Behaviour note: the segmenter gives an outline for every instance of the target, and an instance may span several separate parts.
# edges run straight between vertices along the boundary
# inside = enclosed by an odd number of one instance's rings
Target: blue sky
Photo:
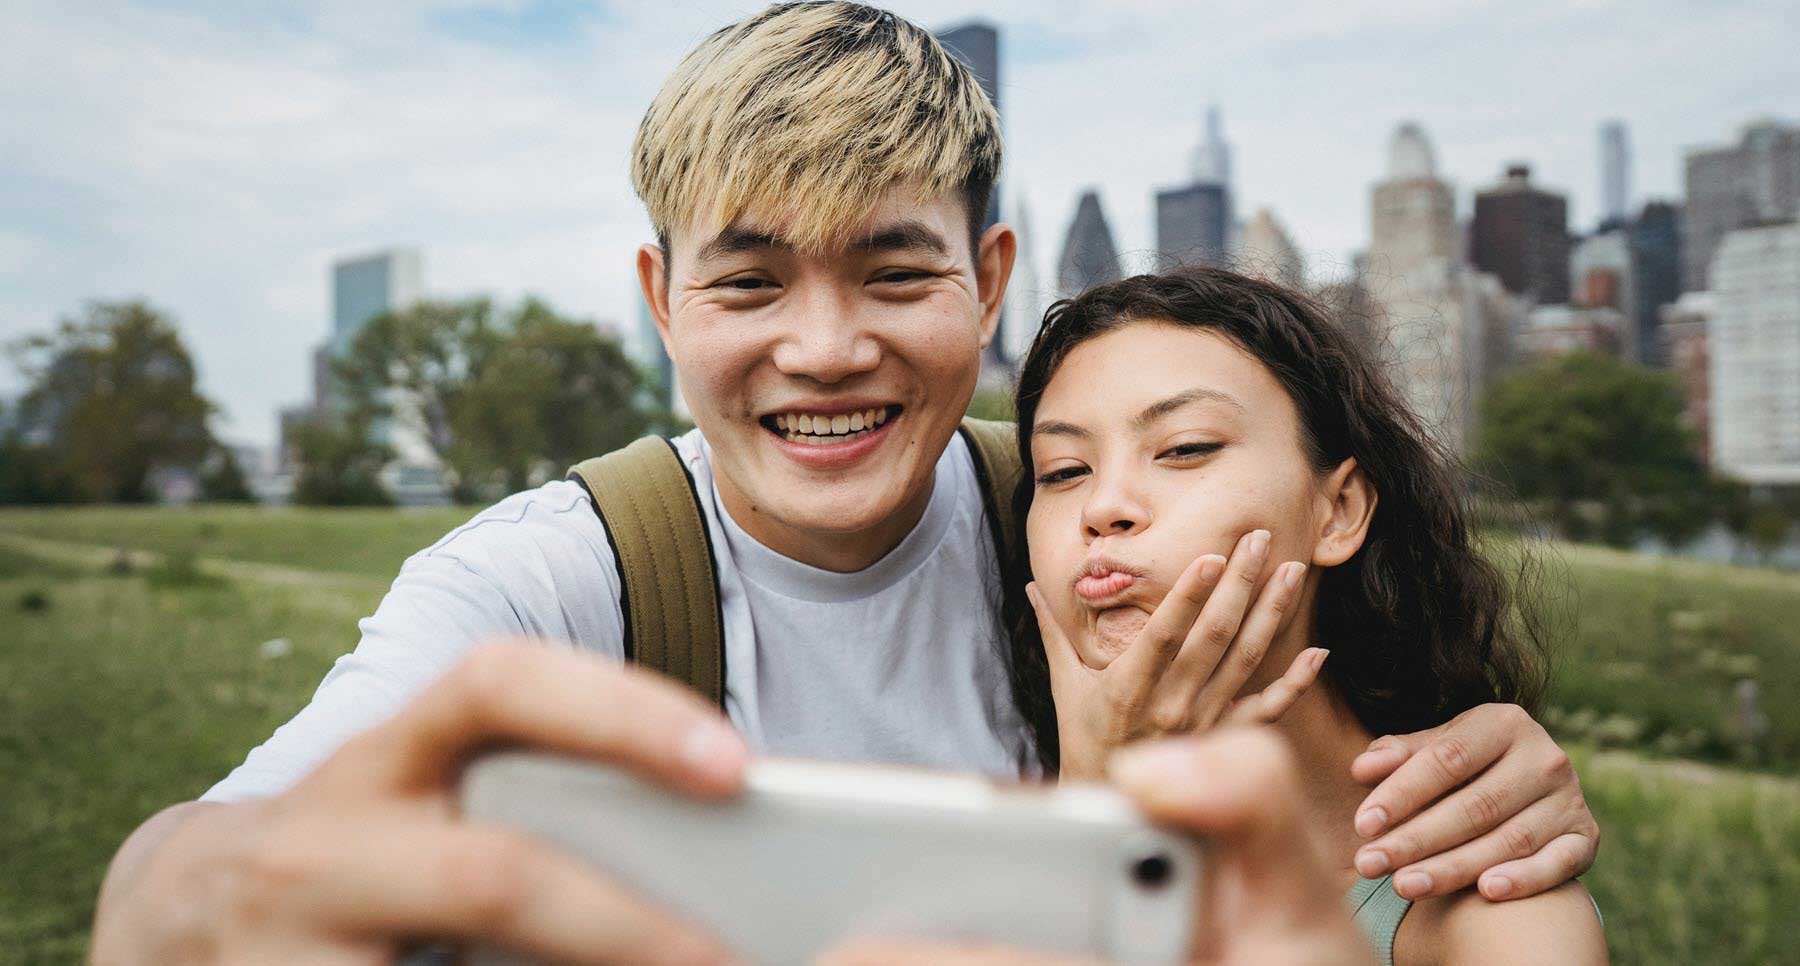
[[[421,246],[431,295],[540,293],[565,311],[618,322],[632,318],[631,253],[648,228],[625,177],[625,152],[638,117],[658,83],[686,49],[711,30],[760,8],[760,3],[415,0],[254,3],[24,2],[0,12],[0,343],[43,330],[90,298],[145,297],[177,318],[200,360],[204,389],[224,406],[227,438],[268,443],[276,409],[308,394],[308,353],[329,328],[328,268],[334,258],[396,243]],[[1532,161],[1538,180],[1571,194],[1575,228],[1590,227],[1597,195],[1597,123],[1615,115],[1631,125],[1635,198],[1678,196],[1683,148],[1727,140],[1752,116],[1800,117],[1800,3],[1519,0],[1507,2],[1075,2],[999,0],[989,4],[899,3],[894,9],[930,27],[984,17],[1003,29],[1007,213],[1023,195],[1031,209],[1036,259],[1044,277],[1082,187],[1098,186],[1121,248],[1138,253],[1151,245],[1151,192],[1181,179],[1206,104],[1219,102],[1235,152],[1239,209],[1271,207],[1326,275],[1366,241],[1368,185],[1379,176],[1387,137],[1402,119],[1422,122],[1463,205],[1512,158]]]

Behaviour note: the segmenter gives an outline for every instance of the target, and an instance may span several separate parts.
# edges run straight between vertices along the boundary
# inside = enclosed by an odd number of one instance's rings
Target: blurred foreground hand
[[[1313,830],[1304,821],[1299,774],[1285,745],[1266,729],[1229,728],[1200,735],[1133,746],[1116,753],[1110,767],[1111,779],[1158,823],[1211,840],[1206,881],[1201,890],[1191,962],[1243,966],[1282,963],[1369,965],[1373,954],[1355,926]],[[935,945],[870,939],[847,944],[823,958],[828,964],[1039,964],[1064,963],[1068,960],[1004,948]]]
[[[114,859],[99,897],[92,948],[94,963],[387,963],[422,936],[487,942],[558,962],[707,962],[725,958],[714,942],[603,881],[577,861],[503,829],[460,821],[455,806],[460,766],[471,752],[496,742],[556,752],[624,766],[680,792],[717,797],[741,789],[747,750],[725,720],[690,692],[655,675],[573,652],[527,643],[481,647],[386,722],[354,738],[288,792],[267,800],[233,804],[187,803],[161,812],[134,833]]]

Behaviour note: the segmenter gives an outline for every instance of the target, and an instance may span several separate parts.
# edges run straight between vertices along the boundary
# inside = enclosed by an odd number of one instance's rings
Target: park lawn
[[[304,703],[333,658],[355,642],[355,620],[371,611],[401,561],[468,516],[466,512],[317,511],[236,509],[0,511],[0,771],[7,779],[0,801],[0,849],[10,873],[0,889],[0,961],[79,961],[104,864],[130,829],[162,806],[198,795]],[[1780,770],[1793,770],[1800,625],[1800,575],[1672,563],[1584,548],[1562,548],[1563,583],[1576,589],[1576,644],[1565,649],[1552,699],[1567,720],[1587,708],[1597,723],[1576,729],[1614,744],[1655,746],[1657,736],[1710,729],[1703,743],[1662,751],[1724,758],[1741,753],[1726,737],[1730,685],[1747,673],[1761,683],[1770,733],[1750,754]],[[1585,880],[1608,915],[1608,937],[1619,962],[1800,962],[1800,781],[1618,752],[1581,753],[1577,756],[1591,803],[1607,834],[1600,862]],[[120,546],[282,565],[278,580],[249,567],[108,574],[104,554],[44,555],[8,532],[75,548]],[[277,637],[292,641],[286,657],[263,657],[259,645]],[[1620,718],[1643,723],[1626,741]]]
[[[1637,747],[1657,754],[1744,763],[1776,771],[1800,772],[1800,573],[1661,559],[1594,547],[1559,545],[1551,558],[1550,585],[1574,588],[1557,606],[1574,628],[1558,651],[1548,721],[1559,734],[1620,747]],[[1763,719],[1759,738],[1739,733],[1740,693],[1748,680],[1755,691],[1754,716]]]
[[[0,546],[0,770],[6,789],[0,800],[0,854],[5,856],[6,879],[0,886],[0,961],[74,962],[83,959],[93,903],[106,862],[130,829],[161,807],[197,796],[243,759],[245,752],[301,707],[335,656],[354,643],[355,621],[372,609],[386,585],[385,580],[329,581],[310,586],[250,585],[203,579],[185,586],[154,582],[146,575],[112,576],[39,563]],[[260,657],[259,644],[277,638],[289,639],[292,653],[276,659]]]
[[[332,509],[248,506],[213,506],[178,508],[122,507],[0,509],[0,533],[94,545],[181,553],[391,579],[407,556],[432,544],[478,512],[466,507],[418,509]]]

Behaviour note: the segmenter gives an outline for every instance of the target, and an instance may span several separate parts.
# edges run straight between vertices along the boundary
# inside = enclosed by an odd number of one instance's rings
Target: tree
[[[255,502],[257,498],[250,488],[239,463],[231,449],[224,446],[218,446],[206,457],[201,466],[199,478],[201,497],[204,501],[218,503],[238,503]]]
[[[487,498],[500,491],[519,489],[582,458],[608,452],[645,433],[650,417],[636,404],[644,392],[643,378],[613,339],[603,337],[593,323],[564,317],[539,300],[529,299],[498,321],[488,301],[423,302],[370,320],[334,370],[347,410],[371,425],[398,419],[414,420],[434,452],[451,472],[453,494],[460,500]]]
[[[290,443],[295,449],[296,473],[292,498],[296,504],[332,506],[386,506],[394,503],[380,480],[380,471],[394,457],[391,449],[374,441],[368,419],[359,417],[337,418],[317,415],[291,428]]]
[[[160,467],[194,468],[217,445],[207,424],[216,407],[197,391],[195,366],[170,319],[142,302],[90,303],[78,320],[63,319],[55,333],[25,340],[14,347],[15,357],[30,386],[20,401],[12,445],[31,450],[39,486],[47,485],[66,501],[144,502],[153,497],[147,482],[152,471]]]
[[[1681,424],[1682,390],[1672,377],[1602,355],[1577,353],[1531,365],[1499,380],[1483,402],[1477,462],[1485,472],[1509,485],[1522,498],[1533,503],[1566,534],[1577,539],[1598,536],[1610,543],[1625,545],[1647,530],[1675,543],[1692,538],[1712,516],[1717,490],[1699,461],[1693,435]]]

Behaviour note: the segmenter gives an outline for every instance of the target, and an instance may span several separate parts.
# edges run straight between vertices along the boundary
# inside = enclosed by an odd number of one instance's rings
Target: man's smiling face
[[[784,240],[781,223],[746,215],[715,234],[677,231],[670,241],[665,289],[662,251],[647,245],[639,254],[640,277],[657,317],[690,411],[710,445],[718,488],[733,519],[760,541],[787,555],[828,569],[851,570],[870,564],[908,532],[930,498],[934,467],[974,393],[982,349],[991,338],[1014,247],[1011,231],[996,225],[971,253],[965,205],[950,195],[921,203],[901,186],[884,192],[861,223],[844,232],[845,244],[820,254],[801,253]]]

